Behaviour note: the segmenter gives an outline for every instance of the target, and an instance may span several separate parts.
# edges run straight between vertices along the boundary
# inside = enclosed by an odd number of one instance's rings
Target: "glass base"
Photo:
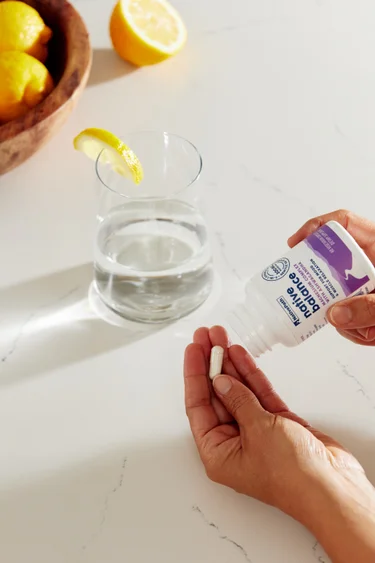
[[[114,314],[122,318],[135,323],[150,324],[159,324],[166,323],[177,320],[186,316],[199,308],[204,304],[211,293],[213,284],[211,279],[199,293],[193,296],[194,298],[190,295],[173,302],[168,305],[164,304],[158,307],[156,304],[144,302],[140,308],[138,303],[113,301],[106,298],[106,295],[101,292],[96,280],[93,282],[91,291],[95,293],[96,299],[100,299],[101,303]]]

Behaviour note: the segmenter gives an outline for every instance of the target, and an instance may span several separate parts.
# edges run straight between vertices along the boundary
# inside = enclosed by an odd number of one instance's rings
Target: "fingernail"
[[[337,326],[343,326],[349,324],[353,317],[350,307],[343,305],[335,305],[330,311],[329,315],[332,322]]]
[[[215,377],[213,384],[215,389],[219,394],[224,395],[228,393],[232,387],[232,383],[229,377],[219,375],[219,376]]]

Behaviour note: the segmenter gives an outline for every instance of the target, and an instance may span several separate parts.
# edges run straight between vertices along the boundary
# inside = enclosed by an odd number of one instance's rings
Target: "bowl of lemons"
[[[4,174],[28,159],[58,131],[74,107],[87,82],[91,64],[91,49],[87,30],[78,12],[65,0],[0,0],[0,174]]]

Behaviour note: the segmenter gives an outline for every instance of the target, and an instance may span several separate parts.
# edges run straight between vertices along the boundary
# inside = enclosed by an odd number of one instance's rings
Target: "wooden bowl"
[[[49,54],[48,59],[45,63],[55,81],[55,87],[51,94],[42,102],[23,116],[0,126],[0,174],[4,174],[22,163],[42,147],[61,127],[76,104],[86,84],[90,70],[92,56],[88,33],[81,17],[69,2],[65,0],[22,0],[37,10],[46,23],[53,31],[53,37],[49,44]]]

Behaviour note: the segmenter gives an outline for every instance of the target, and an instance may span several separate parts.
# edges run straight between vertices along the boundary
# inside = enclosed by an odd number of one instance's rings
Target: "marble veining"
[[[243,559],[249,563],[253,563],[244,547],[237,542],[221,532],[220,528],[213,522],[208,519],[198,505],[194,505],[192,508],[193,511],[200,515],[200,516],[206,525],[214,529],[218,535],[219,539],[227,542],[233,545],[237,550],[237,551],[241,553],[243,557]]]
[[[306,202],[301,198],[297,196],[288,194],[287,192],[278,185],[270,182],[265,179],[255,175],[251,177],[254,184],[258,187],[272,192],[278,195],[284,202],[290,201],[296,203],[306,209]],[[311,216],[316,214],[316,207],[308,204],[307,208]],[[246,165],[242,165],[244,170],[246,174],[250,175],[250,171],[247,169]]]
[[[37,308],[35,311],[28,315],[26,319],[21,325],[12,341],[10,346],[7,351],[1,358],[1,363],[6,363],[9,359],[16,351],[19,345],[22,338],[25,334],[27,329],[32,321],[36,319],[41,312],[48,308],[52,307],[62,302],[73,294],[79,290],[80,286],[76,286],[68,291],[58,298],[49,303]]]
[[[343,363],[339,360],[337,360],[337,364],[338,364],[343,374],[350,379],[355,382],[357,389],[357,393],[361,394],[366,400],[371,408],[375,411],[375,404],[365,388],[358,378],[351,372],[349,370],[347,365]]]
[[[312,548],[312,551],[315,558],[319,563],[330,563],[330,561],[322,548],[319,543],[320,542],[315,542]]]
[[[346,136],[342,129],[340,125],[337,121],[334,121],[333,123],[336,134],[345,139],[346,139]]]
[[[223,233],[219,231],[215,232],[215,237],[219,247],[220,251],[220,253],[228,269],[239,281],[243,281],[243,279],[236,269],[232,264],[227,254],[226,249],[226,244],[224,238]]]
[[[104,501],[100,514],[100,518],[98,526],[91,536],[90,540],[81,547],[82,552],[83,551],[87,550],[88,546],[100,535],[106,523],[111,501],[113,496],[117,494],[120,490],[123,484],[124,477],[126,469],[127,457],[125,456],[122,461],[120,472],[116,484],[109,491],[106,495]]]
[[[25,321],[20,327],[8,350],[7,351],[1,358],[1,362],[4,363],[8,361],[8,360],[13,354],[16,350],[19,343],[23,335],[26,328],[32,319],[36,316],[39,311],[39,310],[35,311],[28,316]]]

